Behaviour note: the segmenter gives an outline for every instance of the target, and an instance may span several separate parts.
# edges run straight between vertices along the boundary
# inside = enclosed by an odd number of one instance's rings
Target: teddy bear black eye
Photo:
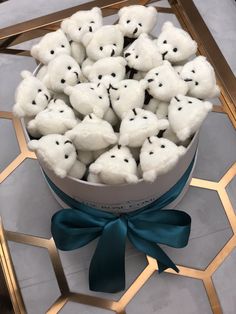
[[[102,79],[102,75],[98,75],[98,78],[99,80]]]
[[[81,27],[79,27],[78,29],[80,32],[81,28]]]
[[[120,98],[119,96],[116,100],[118,101]]]
[[[195,70],[190,71],[193,73],[195,73]]]
[[[178,111],[181,111],[182,109],[182,107],[178,107]]]
[[[158,74],[160,73],[155,73],[156,76],[160,75]]]
[[[54,54],[54,50],[51,50],[50,53],[53,54]]]
[[[167,41],[165,40],[164,39],[163,44],[167,44]]]
[[[112,155],[109,157],[114,158],[115,158],[115,155]]]
[[[56,141],[56,145],[59,145],[59,143],[60,142]]]
[[[65,80],[63,79],[61,79],[61,83],[64,84],[65,82]]]
[[[102,45],[99,49],[102,51],[103,49]]]
[[[136,55],[135,57],[137,60],[138,56],[138,55]]]
[[[141,27],[142,27],[142,24],[141,23],[137,24]]]
[[[148,81],[149,83],[155,80],[151,79],[148,79]]]
[[[149,155],[152,155],[153,153],[153,151],[151,151],[150,150]]]
[[[192,103],[192,101],[188,101],[188,103]]]
[[[130,161],[128,159],[124,159],[124,161],[128,163]]]
[[[68,66],[67,69],[70,70],[71,70],[71,66]]]
[[[115,42],[113,45],[113,46],[117,46]]]
[[[39,89],[38,88],[38,92],[41,92],[43,90]]]
[[[177,48],[173,48],[173,51],[176,52],[179,50]]]
[[[165,145],[161,145],[161,148],[165,148]]]
[[[35,105],[36,105],[36,103],[33,99],[32,104]]]
[[[164,85],[161,83],[160,82],[159,87],[162,87]]]
[[[102,96],[99,96],[100,99],[102,99]]]
[[[94,88],[92,87],[89,88],[92,90],[94,90]]]
[[[145,115],[143,118],[144,119],[148,119]]]
[[[130,20],[127,20],[127,24],[131,23],[130,22]]]
[[[135,118],[130,118],[129,121],[133,121],[134,119]]]
[[[196,87],[199,83],[197,82],[195,82]]]
[[[63,113],[64,111],[65,110],[60,110],[60,113]]]
[[[89,22],[92,23],[96,23],[93,21]]]
[[[69,156],[67,154],[64,156],[66,160],[67,159],[68,159]]]
[[[127,85],[124,85],[124,88],[127,88]]]
[[[62,45],[60,46],[63,48],[66,46]]]
[[[115,73],[111,73],[112,78],[113,77],[116,77],[116,74]]]

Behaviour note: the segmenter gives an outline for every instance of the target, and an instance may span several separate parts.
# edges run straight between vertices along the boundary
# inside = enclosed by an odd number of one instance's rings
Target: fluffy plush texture
[[[162,57],[158,50],[158,49],[155,43],[149,38],[147,34],[141,34],[127,49],[124,53],[124,56],[127,62],[127,64],[130,68],[137,69],[135,70],[146,72],[162,64]]]
[[[138,108],[142,108],[143,106],[145,94],[145,90],[147,86],[147,82],[144,80],[139,81],[133,80],[131,80],[127,79],[129,80],[123,80],[112,85],[109,91],[112,107],[117,115],[118,115],[121,120],[127,112],[131,109]]]
[[[89,171],[93,176],[93,183],[94,181],[106,184],[114,184],[133,183],[137,183],[138,179],[137,172],[137,165],[130,151],[127,147],[122,147],[119,145],[114,147],[108,151],[102,154],[94,163],[89,166]],[[95,176],[98,178],[94,179],[94,177]]]
[[[78,150],[89,151],[93,151],[102,149],[108,147],[108,146],[117,142],[117,136],[114,132],[112,126],[108,122],[103,120],[99,118],[92,113],[84,118],[85,119],[74,128],[65,134],[71,139]]]
[[[73,42],[71,44],[71,55],[76,61],[79,65],[81,65],[86,57],[86,53],[85,48],[81,43]]]
[[[100,149],[102,150],[92,151],[77,151],[77,158],[86,165],[88,165],[95,161],[98,157],[106,151],[106,149]]]
[[[153,136],[146,139],[141,149],[140,159],[140,163],[143,174],[143,179],[146,181],[152,182],[156,180],[157,176],[164,174],[171,170],[177,163],[180,157],[185,153],[186,149],[182,146],[178,146],[173,143],[167,139],[163,138],[158,138],[157,136]]]
[[[82,173],[85,166],[80,162],[75,165],[76,159],[76,151],[74,146],[67,136],[56,134],[50,134],[40,138],[39,140],[33,140],[28,143],[28,148],[36,152],[39,159],[44,162],[45,165],[50,169],[57,175],[62,178],[66,177],[66,176],[72,168],[78,166],[83,169],[72,170],[77,173]],[[83,175],[79,176],[82,177]]]
[[[87,33],[83,38],[83,43],[86,48],[87,57],[95,61],[103,58],[110,57],[119,56],[123,50],[124,40],[123,36],[120,30],[118,25],[107,25],[103,26],[94,33]]]
[[[47,108],[37,114],[37,116],[28,123],[27,127],[30,132],[34,132],[38,131],[41,135],[54,134],[63,134],[67,131],[73,128],[78,122],[72,109],[61,100],[59,99],[53,99],[49,104]]]
[[[46,108],[50,100],[50,94],[48,90],[44,84],[37,78],[32,75],[29,71],[22,71],[21,75],[23,79],[17,88],[15,95],[15,104],[13,108],[13,112],[16,116],[21,117],[27,116],[31,118]]]
[[[157,45],[158,49],[162,56],[163,60],[167,60],[173,63],[177,63],[183,61],[187,59],[196,53],[197,49],[197,44],[191,37],[187,32],[182,29],[176,27],[170,22],[168,21],[163,24],[161,32],[159,36],[155,41]]]
[[[110,106],[104,115],[103,118],[103,119],[111,124],[112,126],[116,126],[119,122],[120,121],[118,117],[114,111]]]
[[[70,102],[74,109],[83,115],[87,115],[93,113],[99,117],[102,118],[107,111],[109,107],[109,99],[108,95],[107,90],[101,83],[96,84],[94,83],[82,83],[73,87],[69,86],[65,88],[65,93],[70,97]]]
[[[59,56],[53,59],[48,65],[48,69],[43,81],[47,87],[55,92],[59,92],[59,93],[63,92],[66,86],[68,85],[73,86],[79,83],[80,82],[80,78],[81,72],[80,67],[77,63],[71,56],[65,55],[59,55]]]
[[[42,63],[47,64],[57,56],[63,54],[65,54],[70,55],[71,51],[71,48],[68,40],[65,35],[61,29],[58,30],[47,34],[43,36],[39,43],[35,45],[31,48],[31,55]]]
[[[137,38],[140,34],[145,33],[150,33],[152,29],[153,29],[157,22],[157,10],[153,7],[149,6],[147,7],[140,5],[132,5],[130,6],[124,7],[120,9],[118,13],[119,19],[118,23],[122,32],[126,37],[133,38]]]
[[[159,102],[156,109],[156,112],[155,112],[159,120],[160,119],[168,119],[168,109],[169,103],[163,102]]]
[[[92,8],[94,9],[88,10],[82,10],[77,12],[70,17],[62,21],[61,26],[61,27],[70,39],[76,42],[80,43],[82,40],[83,36],[89,32],[93,32],[100,28],[102,25],[102,13],[100,8],[96,7]]]
[[[148,136],[151,136],[158,133],[159,131],[167,128],[169,124],[166,119],[161,119],[159,120],[155,114],[149,111],[138,108],[131,110],[126,114],[121,123],[120,128],[120,133],[119,144],[128,146],[133,147],[140,147]]]
[[[83,72],[88,79],[92,82],[97,83],[101,83],[108,89],[111,85],[124,79],[125,78],[126,68],[125,70],[126,63],[125,59],[121,57],[108,57],[99,60],[92,64],[93,65],[88,65],[84,68]]]
[[[188,86],[186,82],[182,80],[168,61],[164,61],[162,65],[151,70],[147,74],[145,78],[148,83],[148,89],[149,94],[158,99],[165,102],[170,102],[171,98],[178,94],[185,95],[188,90]]]
[[[169,122],[171,127],[181,141],[185,141],[187,139],[199,129],[202,123],[207,116],[208,112],[212,110],[212,104],[207,101],[202,101],[198,99],[181,95],[178,95],[171,100],[168,111]]]
[[[180,77],[187,82],[188,86],[188,95],[198,98],[205,99],[214,97],[219,96],[220,90],[216,83],[216,79],[214,70],[210,63],[205,59],[207,58],[203,56],[199,56],[184,65],[180,73]]]

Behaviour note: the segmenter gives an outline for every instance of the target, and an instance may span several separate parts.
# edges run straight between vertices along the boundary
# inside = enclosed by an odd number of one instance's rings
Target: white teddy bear
[[[62,21],[61,26],[62,29],[67,35],[70,39],[76,42],[81,42],[84,35],[89,32],[93,32],[100,28],[102,25],[102,13],[100,8],[96,7],[95,7],[90,10],[82,10],[77,12],[70,17]]]
[[[37,78],[33,76],[31,72],[27,71],[22,71],[21,76],[23,79],[17,88],[15,96],[15,104],[13,108],[13,112],[16,116],[21,117],[27,116],[31,118],[46,108],[49,102],[50,98],[50,94],[48,90],[42,82]]]
[[[118,13],[119,19],[118,23],[122,32],[126,37],[133,38],[137,38],[140,34],[145,33],[150,33],[152,29],[153,29],[157,22],[157,11],[154,7],[150,6],[146,7],[141,5],[132,5],[130,6],[124,7],[120,9]]]
[[[170,22],[168,21],[163,24],[161,33],[155,41],[159,50],[162,55],[163,60],[167,60],[172,63],[176,63],[181,62],[187,59],[196,53],[197,49],[197,44],[191,37],[187,32],[182,29],[176,27]]]
[[[109,107],[109,99],[108,95],[107,90],[101,83],[96,84],[94,83],[82,83],[75,86],[70,86],[66,87],[64,92],[70,97],[70,102],[73,108],[77,111],[83,115],[87,115],[93,113],[99,117],[102,118],[107,111]]]
[[[149,111],[138,108],[136,108],[129,111],[125,116],[121,122],[120,129],[120,133],[119,144],[128,146],[133,147],[140,147],[148,136],[151,136],[158,133],[160,129],[161,130],[165,130],[169,125],[168,120],[164,119],[159,120],[155,114]]]
[[[89,115],[85,117],[81,123],[80,123],[74,128],[65,134],[71,139],[78,150],[89,151],[99,150],[108,147],[108,146],[117,142],[117,136],[114,131],[111,125],[106,121],[99,118],[93,114],[89,114]]]
[[[65,54],[70,55],[71,53],[71,48],[69,42],[67,38],[61,29],[58,30],[50,33],[48,33],[43,36],[39,43],[35,45],[31,48],[31,55],[42,63],[47,64],[58,55]]]
[[[188,86],[186,82],[182,80],[168,61],[164,61],[162,65],[151,70],[147,74],[145,78],[148,83],[148,91],[153,97],[165,102],[170,102],[171,98],[178,94],[185,95],[188,90]]]
[[[71,55],[76,61],[79,65],[81,65],[85,59],[86,57],[86,53],[85,48],[81,43],[73,42],[71,44]]]
[[[171,170],[177,163],[180,157],[186,152],[186,148],[182,146],[178,146],[172,142],[167,139],[163,138],[158,138],[157,136],[153,136],[146,139],[141,149],[140,158],[140,163],[143,174],[143,179],[146,181],[153,182],[159,175],[164,174]]]
[[[184,65],[180,73],[180,77],[187,82],[189,90],[188,91],[188,95],[198,98],[205,99],[209,98],[213,98],[219,95],[220,90],[216,83],[216,79],[214,70],[210,63],[205,59],[207,58],[203,56],[199,56]]]
[[[97,61],[91,65],[87,65],[83,70],[85,75],[89,80],[90,81],[96,83],[102,83],[108,89],[111,85],[124,79],[125,78],[126,68],[125,70],[126,63],[125,59],[122,57],[106,57],[108,58],[104,58]]]
[[[66,175],[74,176],[77,178],[82,178],[86,170],[86,168],[83,163],[76,159],[76,152],[75,148],[70,140],[66,136],[57,134],[50,134],[40,138],[39,140],[31,140],[28,144],[28,148],[36,152],[39,159],[44,162],[47,167],[53,171],[57,175],[62,178],[66,177]]]
[[[162,57],[158,50],[158,49],[155,43],[149,38],[147,34],[141,34],[127,49],[124,53],[124,56],[127,62],[127,65],[131,68],[135,69],[139,71],[146,72],[162,64]]]
[[[212,110],[212,104],[207,101],[202,101],[198,99],[181,95],[178,95],[172,99],[169,106],[168,111],[168,116],[170,125],[173,130],[181,141],[185,141],[187,139],[199,129],[202,123],[207,116],[208,112]]]
[[[94,163],[90,165],[89,169],[90,175],[88,178],[89,181],[98,182],[105,184],[113,184],[136,183],[138,182],[137,169],[137,165],[130,151],[127,147],[122,147],[119,145],[114,147],[108,151],[102,154]]]
[[[110,57],[119,56],[123,50],[124,40],[122,33],[120,30],[118,25],[106,25],[99,28],[95,33],[88,33],[84,36],[82,41],[86,49],[87,57],[95,61],[106,57]]]
[[[28,123],[27,127],[31,134],[37,131],[42,135],[53,134],[63,134],[67,131],[75,127],[78,122],[72,109],[61,100],[59,99],[53,99],[49,104],[47,108],[37,114],[37,116]]]
[[[161,100],[157,105],[156,111],[155,112],[159,120],[160,119],[168,119],[168,111],[169,103],[165,102],[161,102]]]
[[[139,81],[128,79],[127,80],[123,80],[112,85],[109,90],[110,99],[111,101],[112,107],[117,115],[122,119],[123,116],[131,109],[138,108],[142,108],[144,103],[145,91],[145,90],[147,86],[147,82],[144,80]]]
[[[51,61],[48,65],[47,73],[46,74],[43,80],[43,81],[47,87],[55,92],[63,92],[66,86],[68,85],[73,86],[79,83],[80,81],[81,72],[80,67],[77,63],[71,56],[65,55],[59,55]]]

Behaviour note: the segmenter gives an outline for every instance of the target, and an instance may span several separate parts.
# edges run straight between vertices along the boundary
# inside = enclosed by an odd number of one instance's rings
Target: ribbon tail
[[[90,289],[94,291],[104,292],[111,293],[115,293],[125,289],[125,247],[127,231],[127,225],[126,221],[120,218],[110,222],[106,225],[100,238],[94,254],[90,264],[89,275],[89,281]]]
[[[164,251],[154,242],[147,240],[136,235],[130,231],[128,234],[128,237],[132,244],[139,250],[143,252],[147,255],[152,257],[156,259],[158,264],[158,272],[160,273],[164,271],[166,269],[171,268],[177,272],[179,272],[179,270],[177,267]]]

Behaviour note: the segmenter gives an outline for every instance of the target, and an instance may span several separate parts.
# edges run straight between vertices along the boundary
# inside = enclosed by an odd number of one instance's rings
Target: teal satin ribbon
[[[126,237],[140,251],[156,259],[160,273],[166,269],[171,268],[178,272],[178,268],[161,248],[157,244],[164,244],[172,247],[179,248],[186,246],[189,238],[191,223],[191,219],[189,215],[183,211],[167,209],[161,210],[177,198],[185,186],[190,175],[195,160],[193,160],[181,179],[167,192],[158,199],[146,206],[138,210],[132,212],[119,215],[96,209],[81,203],[73,199],[62,191],[46,176],[49,184],[53,190],[63,202],[67,204],[71,208],[59,210],[52,218],[51,231],[57,247],[62,250],[67,251],[77,249],[84,246],[96,238],[100,237],[94,254],[90,263],[89,276],[90,289],[96,291],[114,293],[125,289],[125,253]]]

